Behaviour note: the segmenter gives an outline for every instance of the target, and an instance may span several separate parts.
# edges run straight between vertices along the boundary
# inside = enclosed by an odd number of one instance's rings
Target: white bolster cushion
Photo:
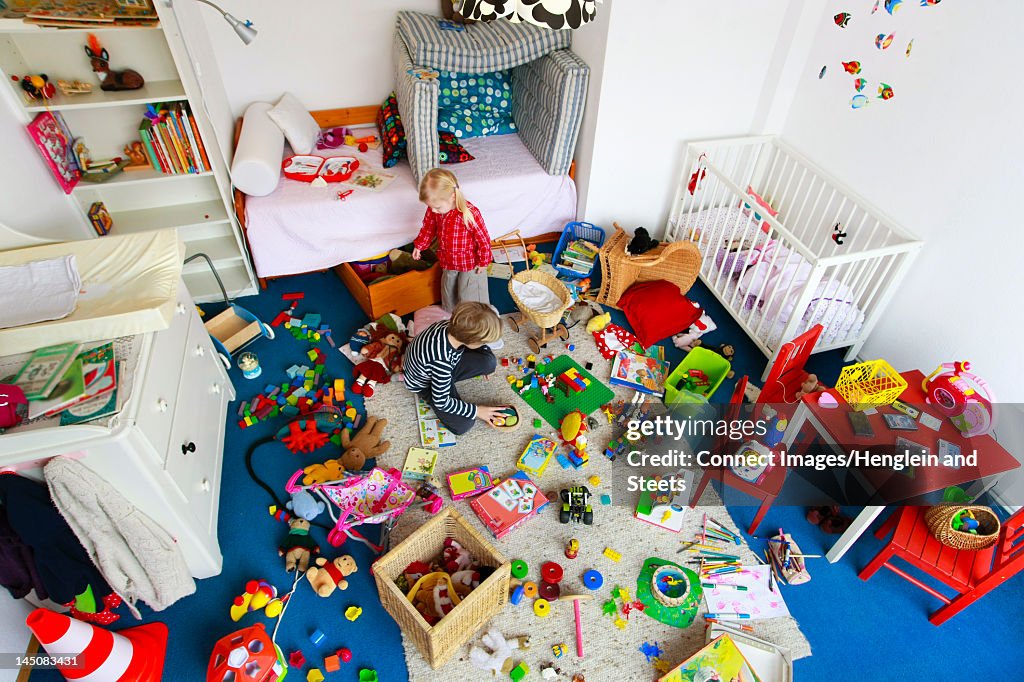
[[[273,105],[263,102],[254,102],[245,110],[242,129],[236,148],[233,160],[231,174],[233,183],[241,192],[253,196],[264,196],[273,192],[279,184],[284,146],[284,135],[280,128],[267,114]]]

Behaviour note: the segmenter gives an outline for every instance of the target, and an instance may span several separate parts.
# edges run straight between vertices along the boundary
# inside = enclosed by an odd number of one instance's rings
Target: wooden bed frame
[[[370,124],[375,124],[379,105],[367,105],[351,107],[312,111],[310,113],[321,129],[342,126],[352,126]],[[246,203],[247,195],[233,187],[233,197],[234,211],[243,234],[247,249],[251,252],[247,234]],[[558,241],[561,236],[561,232],[549,232],[524,240],[529,244],[549,243]],[[236,120],[233,143],[236,149],[243,124],[242,118]],[[258,277],[261,289],[266,289],[268,279],[277,279],[278,277]],[[575,179],[575,161],[572,162],[569,173],[570,178]],[[492,242],[492,245],[499,246],[503,244],[511,246],[519,242]],[[322,269],[309,272],[323,272]]]

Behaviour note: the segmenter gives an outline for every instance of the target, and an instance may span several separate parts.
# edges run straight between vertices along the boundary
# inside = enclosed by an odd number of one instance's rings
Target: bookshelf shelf
[[[199,202],[121,211],[110,211],[116,233],[133,233],[168,228],[184,228],[204,224],[229,223],[229,218],[221,200],[211,200]]]
[[[136,90],[111,92],[100,90],[98,83],[93,83],[92,93],[65,96],[58,90],[56,95],[45,102],[37,101],[25,104],[25,111],[34,113],[49,110],[63,110],[90,109],[174,101],[183,101],[187,100],[181,80],[166,80],[146,83],[142,88]]]
[[[185,173],[177,174],[165,174],[155,169],[123,172],[103,183],[97,183],[79,182],[72,191],[74,193],[116,186],[149,184],[174,180],[181,180],[191,178],[214,176],[213,171],[189,174]]]

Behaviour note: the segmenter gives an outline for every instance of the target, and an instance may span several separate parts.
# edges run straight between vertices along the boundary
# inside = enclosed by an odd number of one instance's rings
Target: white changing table
[[[178,541],[193,577],[202,578],[221,573],[222,557],[216,535],[227,403],[235,398],[235,391],[216,353],[183,281],[179,283],[176,304],[169,329],[134,336],[137,354],[130,386],[120,381],[118,390],[131,391],[122,411],[111,419],[80,425],[58,426],[59,421],[21,426],[0,436],[0,467],[14,467],[29,477],[41,479],[41,466],[49,457],[80,452],[81,461],[117,488],[132,503],[158,523]]]

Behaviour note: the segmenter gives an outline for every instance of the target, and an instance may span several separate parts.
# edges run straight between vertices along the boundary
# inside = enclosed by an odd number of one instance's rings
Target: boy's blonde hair
[[[467,225],[475,227],[475,220],[459,187],[458,181],[453,173],[445,169],[435,168],[428,171],[421,180],[419,191],[419,200],[425,203],[437,199],[446,199],[454,193],[455,206],[461,213]]]
[[[496,342],[501,336],[501,322],[500,318],[491,306],[483,303],[469,301],[460,303],[455,307],[449,322],[448,332],[455,339],[464,344],[484,344]]]

